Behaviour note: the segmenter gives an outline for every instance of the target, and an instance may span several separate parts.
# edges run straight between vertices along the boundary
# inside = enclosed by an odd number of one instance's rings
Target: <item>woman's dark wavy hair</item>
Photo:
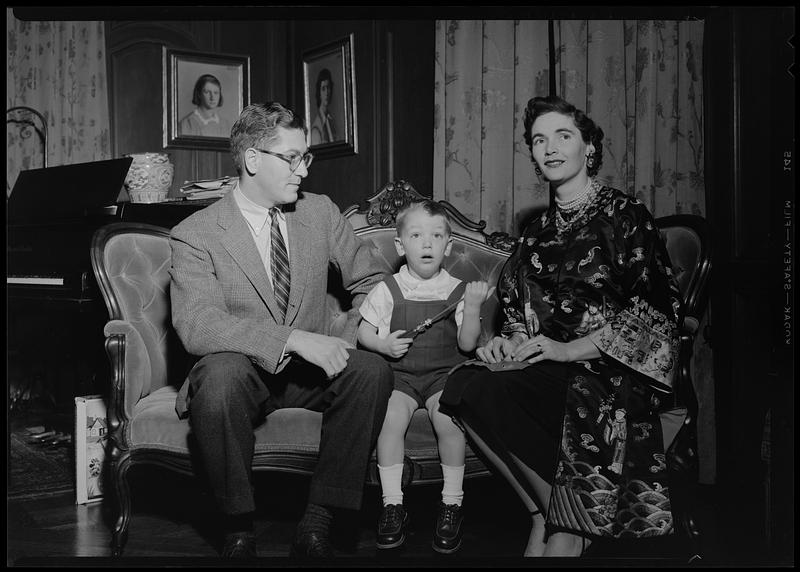
[[[192,99],[192,103],[197,106],[201,105],[202,99],[202,91],[206,83],[213,83],[219,88],[220,92],[219,101],[217,107],[220,108],[223,104],[223,96],[221,83],[216,77],[210,74],[204,74],[199,77],[195,84]]]
[[[555,112],[571,117],[581,133],[584,143],[593,145],[595,149],[593,156],[594,162],[591,168],[587,167],[587,175],[592,176],[597,174],[602,164],[603,149],[602,142],[604,135],[603,130],[581,110],[577,108],[572,104],[557,96],[549,96],[547,97],[535,97],[529,100],[524,113],[524,139],[532,154],[532,142],[531,129],[533,124],[538,117],[549,112]]]
[[[333,99],[334,82],[333,81],[332,75],[328,68],[322,68],[317,76],[316,85],[316,99],[317,107],[319,107],[321,103],[321,85],[322,81],[327,80],[329,83],[329,103],[332,103]]]

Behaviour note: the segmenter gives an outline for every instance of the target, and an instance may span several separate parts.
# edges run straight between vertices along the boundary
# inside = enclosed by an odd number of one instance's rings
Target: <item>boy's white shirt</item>
[[[394,277],[404,298],[410,301],[446,300],[461,281],[451,276],[445,269],[441,269],[437,276],[427,280],[421,280],[411,275],[405,263]],[[377,327],[377,334],[379,338],[386,338],[390,333],[390,327],[394,303],[392,295],[385,282],[380,282],[370,291],[360,306],[359,310],[364,320]],[[462,299],[455,310],[456,325],[460,327],[463,317],[464,303]]]

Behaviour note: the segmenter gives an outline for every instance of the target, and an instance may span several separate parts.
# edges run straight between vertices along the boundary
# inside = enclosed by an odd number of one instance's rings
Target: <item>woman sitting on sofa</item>
[[[555,199],[547,212],[529,222],[517,247],[502,271],[497,290],[506,317],[501,334],[476,351],[481,363],[457,369],[449,377],[440,401],[463,425],[474,442],[515,489],[532,516],[532,527],[525,556],[579,556],[594,538],[628,538],[668,534],[673,530],[659,412],[672,386],[680,345],[676,324],[682,298],[671,274],[669,257],[651,213],[637,199],[594,179],[602,162],[602,130],[580,110],[558,97],[530,99],[524,114],[525,137],[538,173],[549,181]]]

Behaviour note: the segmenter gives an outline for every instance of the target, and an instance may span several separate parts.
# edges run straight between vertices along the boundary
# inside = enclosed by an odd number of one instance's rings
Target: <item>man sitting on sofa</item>
[[[307,509],[296,530],[291,554],[308,557],[332,557],[329,530],[334,510],[360,508],[367,465],[381,427],[392,388],[392,371],[379,355],[354,349],[359,305],[371,288],[383,279],[370,245],[361,241],[328,196],[299,192],[313,157],[306,146],[307,131],[302,118],[278,102],[246,106],[231,130],[231,153],[240,176],[238,186],[214,204],[190,216],[172,230],[171,302],[173,323],[188,353],[201,357],[182,386],[176,406],[179,416],[188,414],[200,455],[221,513],[225,535],[223,557],[256,557],[253,523],[254,501],[251,482],[255,439],[253,430],[274,410],[286,407],[301,407],[323,412],[319,459],[311,482]],[[325,309],[329,263],[339,268],[343,287],[354,296],[350,322],[343,339],[330,336]]]

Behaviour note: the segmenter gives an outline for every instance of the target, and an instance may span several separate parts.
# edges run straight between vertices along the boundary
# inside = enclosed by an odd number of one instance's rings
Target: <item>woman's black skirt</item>
[[[440,399],[441,410],[461,420],[477,433],[502,459],[509,451],[532,469],[545,481],[552,484],[556,470],[564,416],[568,368],[565,364],[547,361],[508,371],[493,371],[482,365],[468,365],[454,370],[448,379]]]

